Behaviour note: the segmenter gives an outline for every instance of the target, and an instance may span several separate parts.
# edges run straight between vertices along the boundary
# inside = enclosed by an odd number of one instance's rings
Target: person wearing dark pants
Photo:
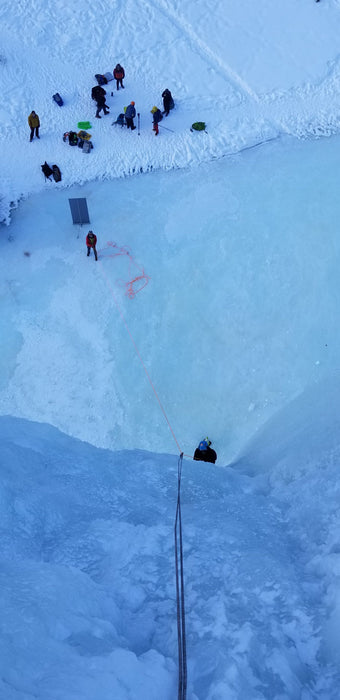
[[[101,118],[99,113],[103,110],[105,115],[109,114],[109,110],[105,100],[105,95],[98,95],[96,99],[97,107],[97,109],[95,117],[97,118]]]
[[[30,141],[31,143],[34,137],[34,131],[37,138],[40,139],[39,133],[40,121],[38,116],[35,112],[34,109],[29,116],[28,119],[28,123],[30,127],[31,130],[30,135]]]
[[[93,249],[95,258],[96,262],[98,259],[96,248],[97,238],[95,234],[94,234],[92,230],[90,230],[87,235],[86,237],[87,255],[88,256],[90,256],[91,249]]]
[[[163,112],[164,116],[168,116],[170,110],[174,107],[174,103],[170,90],[166,89],[165,89],[162,94],[164,111]]]
[[[136,116],[135,103],[134,101],[131,101],[130,105],[127,106],[125,113],[125,117],[127,128],[131,128],[132,131],[136,128],[133,120]]]
[[[124,90],[123,79],[125,76],[125,72],[123,67],[118,63],[115,68],[113,72],[113,76],[116,81],[117,90],[119,90],[119,84]]]

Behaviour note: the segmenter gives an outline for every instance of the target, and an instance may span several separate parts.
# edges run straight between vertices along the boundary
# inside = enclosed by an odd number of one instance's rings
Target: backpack
[[[86,141],[90,140],[91,138],[91,134],[84,130],[80,130],[77,135],[81,140]]]
[[[76,132],[72,131],[70,131],[68,135],[68,137],[69,145],[73,146],[77,145],[78,141],[78,136]]]
[[[79,148],[84,149],[84,152],[87,153],[93,148],[93,145],[91,141],[90,140],[86,140],[79,138],[78,145]]]
[[[105,75],[98,74],[94,74],[99,86],[100,85],[107,84],[107,77],[106,79]]]
[[[197,131],[204,131],[206,130],[206,126],[205,122],[197,122],[193,123],[191,128],[190,131],[196,130]]]
[[[61,181],[61,172],[59,168],[55,163],[52,167],[52,172],[55,182],[57,182]]]
[[[121,126],[122,128],[125,124],[125,115],[124,113],[120,113],[117,118],[115,122],[113,122],[113,124],[117,124]]]
[[[60,106],[64,105],[63,104],[63,101],[59,93],[57,93],[53,95],[53,100]]]
[[[81,142],[83,143],[82,147],[83,153],[89,153],[93,147],[93,145],[91,141],[85,141]]]
[[[50,179],[50,177],[53,173],[53,171],[47,163],[46,160],[45,162],[41,167],[41,168],[46,179]]]

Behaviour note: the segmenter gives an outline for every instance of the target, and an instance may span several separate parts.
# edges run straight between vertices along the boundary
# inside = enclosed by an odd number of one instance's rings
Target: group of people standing
[[[168,116],[170,111],[174,106],[174,101],[171,93],[169,89],[165,89],[162,94],[163,104],[163,113],[159,108],[155,106],[150,110],[153,116],[153,130],[157,136],[159,132],[159,122],[163,119],[163,115]]]
[[[97,109],[95,117],[100,118],[100,113],[103,109],[105,115],[109,113],[109,108],[106,102],[106,92],[104,88],[100,85],[96,85],[92,90],[91,96],[93,100],[97,102]],[[114,69],[113,74],[114,78],[116,81],[116,87],[118,91],[120,87],[124,90],[123,80],[125,76],[125,72],[123,67],[118,63]]]
[[[153,117],[153,130],[157,136],[159,132],[158,124],[162,120],[163,115],[168,116],[169,112],[174,106],[174,101],[169,89],[165,89],[162,94],[163,104],[163,113],[158,107],[154,106],[151,110]],[[105,115],[110,113],[108,105],[106,103],[106,92],[102,85],[96,85],[92,90],[91,96],[97,105],[96,118],[101,118],[100,113],[102,110]],[[134,122],[136,115],[135,102],[131,101],[124,111],[125,122],[128,129],[132,131],[136,129]],[[118,63],[114,69],[113,74],[116,84],[117,91],[121,88],[125,88],[123,81],[125,77],[125,69]]]
[[[164,111],[162,112],[157,106],[153,106],[151,110],[151,114],[153,115],[153,130],[157,136],[159,132],[159,122],[163,119],[163,115],[168,116],[169,112],[174,106],[174,101],[171,94],[170,90],[165,89],[162,94]],[[127,127],[133,130],[136,128],[133,121],[136,115],[135,102],[131,101],[125,111],[125,119]]]
[[[158,107],[154,106],[151,111],[153,122],[153,130],[157,136],[159,132],[159,122],[163,119],[163,115],[168,116],[170,111],[174,106],[174,101],[169,89],[165,89],[162,94],[163,104],[163,113]],[[92,88],[91,95],[92,99],[96,102],[97,108],[95,118],[101,119],[100,112],[104,111],[104,115],[110,114],[109,106],[106,103],[106,91],[103,86],[98,84]],[[30,129],[30,142],[32,142],[35,134],[38,139],[40,139],[39,133],[40,123],[39,117],[33,109],[28,118],[28,122]],[[131,101],[129,105],[125,108],[125,121],[127,128],[132,131],[136,128],[134,121],[136,115],[135,102]],[[123,79],[125,78],[125,69],[118,63],[114,69],[113,74],[116,84],[117,90],[124,89]]]

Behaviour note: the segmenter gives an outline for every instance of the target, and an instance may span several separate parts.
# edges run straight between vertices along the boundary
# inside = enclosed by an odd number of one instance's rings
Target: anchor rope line
[[[127,282],[123,280],[119,280],[120,284],[126,290],[125,292],[128,297],[132,299],[148,284],[149,278],[142,267],[137,262],[127,246],[120,246],[116,243],[108,240],[107,246],[99,251],[103,258],[110,258],[112,259],[122,257],[126,259],[128,263],[130,280]],[[140,274],[136,275],[136,269]]]
[[[187,682],[187,667],[186,644],[185,617],[184,573],[183,558],[182,522],[181,513],[181,501],[180,497],[181,481],[181,476],[183,460],[183,453],[181,453],[178,462],[178,484],[177,503],[174,532],[175,546],[176,589],[177,613],[178,654],[179,671],[178,680],[178,700],[186,700]]]
[[[150,375],[148,371],[142,358],[136,343],[121,309],[118,303],[112,287],[110,282],[102,266],[101,263],[98,267],[101,272],[104,279],[111,293],[114,303],[123,322],[127,331],[131,341],[149,382],[160,408],[166,421],[177,447],[180,454],[182,454],[182,451],[180,447],[167,415],[156,390],[153,383]]]

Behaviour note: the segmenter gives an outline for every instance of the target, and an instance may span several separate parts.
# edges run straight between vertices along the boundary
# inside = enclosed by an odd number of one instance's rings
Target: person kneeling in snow
[[[202,461],[214,463],[216,462],[217,456],[216,452],[210,446],[211,442],[207,437],[201,441],[195,451],[193,460]]]
[[[90,230],[87,235],[86,237],[87,255],[88,256],[90,255],[91,249],[92,248],[94,252],[96,262],[98,260],[96,248],[97,238],[95,234],[94,234],[92,230]]]

